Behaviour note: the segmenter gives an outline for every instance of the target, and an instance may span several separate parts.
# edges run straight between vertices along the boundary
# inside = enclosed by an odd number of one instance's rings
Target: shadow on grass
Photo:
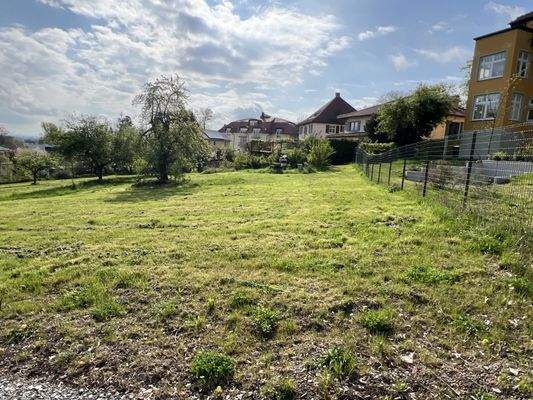
[[[0,196],[0,201],[7,201],[28,199],[37,198],[62,196],[77,193],[81,191],[96,188],[102,188],[124,184],[130,182],[134,182],[136,178],[129,176],[125,177],[114,177],[105,179],[102,181],[98,181],[97,179],[93,179],[81,182],[76,182],[75,187],[71,184],[55,187],[51,187],[39,189],[39,185],[33,186],[29,185],[27,186],[36,189],[21,193],[14,193],[1,197]]]
[[[133,203],[138,202],[163,200],[164,199],[175,196],[186,196],[197,192],[200,186],[198,183],[189,182],[189,181],[181,183],[171,182],[164,185],[159,184],[155,181],[151,180],[146,182],[138,183],[134,184],[129,188],[110,199],[105,201],[115,203],[128,202]]]

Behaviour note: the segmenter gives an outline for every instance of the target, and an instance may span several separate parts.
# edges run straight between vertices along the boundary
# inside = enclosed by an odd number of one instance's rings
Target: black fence
[[[438,140],[426,140],[418,143],[397,148],[381,154],[369,154],[358,148],[355,154],[355,160],[361,167],[370,180],[388,186],[390,190],[411,190],[425,197],[433,197],[448,206],[457,208],[462,212],[469,212],[475,217],[490,221],[503,220],[512,222],[513,227],[519,229],[525,234],[531,235],[533,226],[533,124],[527,123],[505,128],[463,133]]]

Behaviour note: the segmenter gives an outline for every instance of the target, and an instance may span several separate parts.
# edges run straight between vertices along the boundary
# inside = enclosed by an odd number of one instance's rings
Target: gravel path
[[[105,392],[99,392],[91,390],[73,388],[65,385],[60,382],[56,383],[51,382],[41,379],[30,379],[8,376],[0,374],[0,399],[3,400],[128,400],[136,397],[125,395],[121,395]]]

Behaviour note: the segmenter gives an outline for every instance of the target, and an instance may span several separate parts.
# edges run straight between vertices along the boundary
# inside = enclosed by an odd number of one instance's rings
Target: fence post
[[[374,169],[374,165],[372,162],[371,167],[371,173],[370,180],[373,181],[373,173]]]
[[[423,194],[422,194],[424,198],[426,196],[427,188],[428,175],[429,169],[429,160],[426,161],[425,174],[424,179]]]
[[[381,171],[382,166],[381,162],[380,162],[378,170],[378,177],[377,181],[378,185],[380,183]]]
[[[464,208],[466,205],[468,196],[471,177],[472,168],[474,156],[476,142],[477,132],[472,133],[472,140],[469,158],[469,160],[467,164],[467,173],[465,183],[465,187],[462,206],[463,205]]]
[[[388,179],[388,186],[390,186],[391,175],[392,163],[392,159],[389,164]]]
[[[406,165],[407,159],[404,159],[403,168],[402,176],[401,187],[402,191],[404,188],[404,184],[406,169]]]

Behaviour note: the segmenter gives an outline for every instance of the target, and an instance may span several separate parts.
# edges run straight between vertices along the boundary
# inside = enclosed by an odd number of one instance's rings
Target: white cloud
[[[433,34],[438,32],[442,32],[449,33],[453,32],[453,29],[448,22],[444,21],[440,21],[432,25],[428,31],[428,33]]]
[[[66,9],[89,18],[94,24],[87,30],[50,28],[32,31],[19,26],[0,28],[0,115],[11,115],[21,127],[38,126],[38,122],[45,119],[58,120],[71,111],[102,114],[114,119],[122,112],[133,114],[131,99],[146,81],[161,74],[178,73],[187,80],[191,93],[192,107],[210,105],[218,115],[230,115],[229,107],[272,107],[266,100],[240,89],[245,85],[275,89],[301,82],[310,71],[320,74],[332,56],[351,45],[349,37],[337,35],[340,27],[333,15],[314,16],[277,5],[265,7],[245,19],[235,11],[232,2],[225,0],[212,5],[204,0],[38,0],[47,5]]]
[[[472,52],[465,48],[457,46],[453,46],[453,47],[443,50],[414,49],[417,53],[429,59],[440,63],[461,62],[465,62],[472,56]]]
[[[506,5],[498,3],[491,1],[485,5],[485,10],[492,11],[505,17],[511,20],[513,20],[522,15],[526,13],[526,9],[522,7],[514,5]]]
[[[397,71],[405,70],[406,69],[417,65],[417,64],[416,60],[408,60],[406,56],[403,53],[399,52],[401,53],[394,54],[389,56],[390,59],[394,66]]]
[[[397,27],[393,26],[378,26],[373,30],[369,30],[359,33],[358,36],[359,41],[363,41],[378,37],[385,36],[392,33],[397,31]]]

